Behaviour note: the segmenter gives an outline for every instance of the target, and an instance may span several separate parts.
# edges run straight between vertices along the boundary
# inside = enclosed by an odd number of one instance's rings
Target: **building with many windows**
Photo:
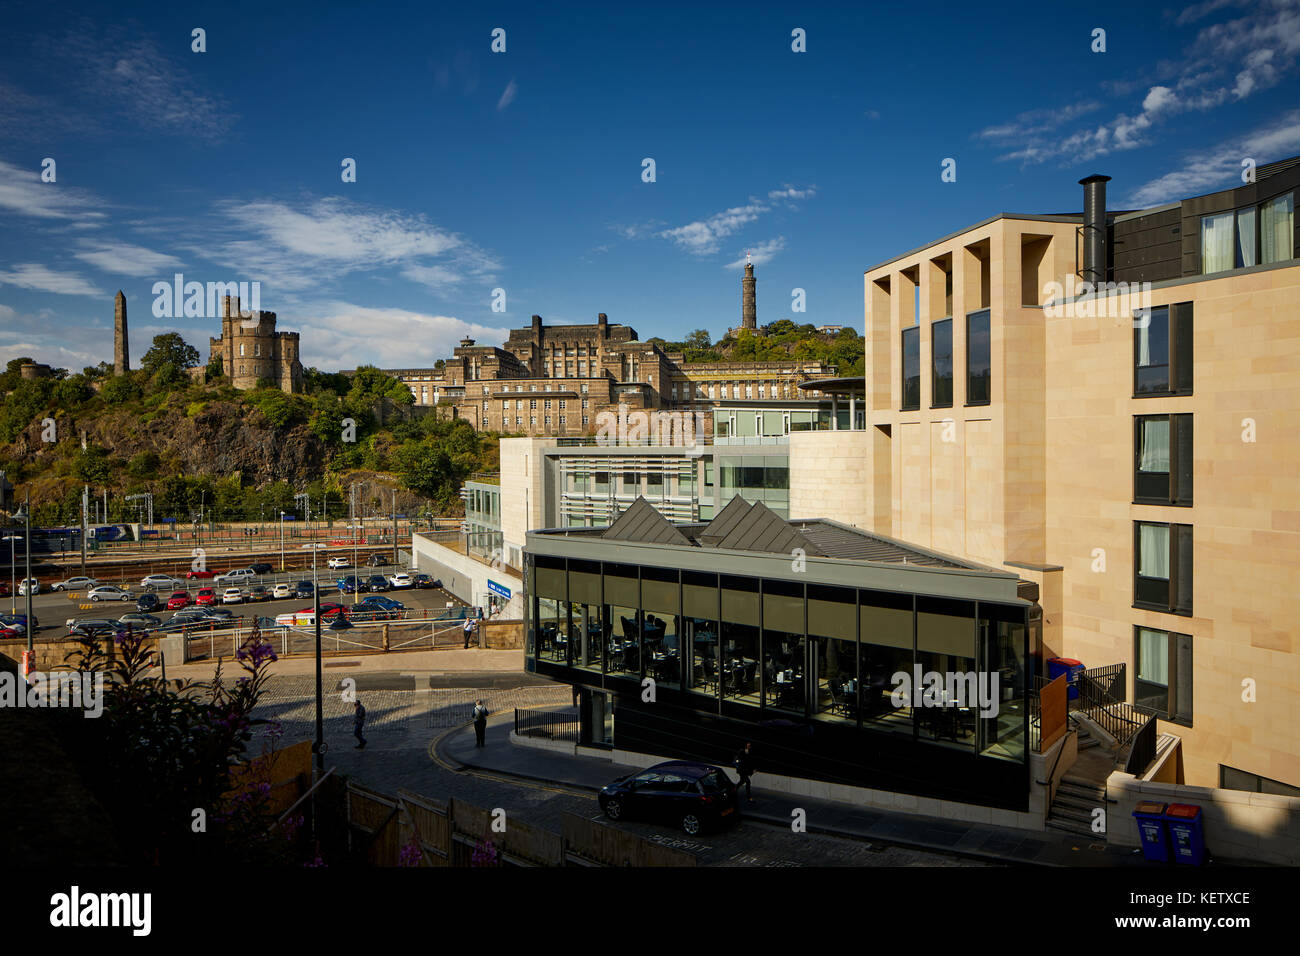
[[[1294,212],[1300,157],[1258,168],[1254,183],[1149,209],[1107,211],[1104,176],[1085,179],[1083,216],[999,215],[873,267],[864,273],[868,433],[871,474],[861,491],[870,531],[1019,572],[1042,589],[1045,654],[1125,668],[1127,701],[1157,719],[1176,767],[1169,778],[1200,786],[1252,787],[1300,795],[1300,628],[1300,447],[1290,438],[1300,431],[1300,265]]]

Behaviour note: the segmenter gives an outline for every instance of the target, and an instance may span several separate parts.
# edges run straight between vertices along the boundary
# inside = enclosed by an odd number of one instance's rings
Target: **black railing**
[[[1078,699],[1070,702],[1070,709],[1086,716],[1095,722],[1122,745],[1128,742],[1143,725],[1144,716],[1127,702],[1126,664],[1121,663],[1083,671],[1077,675]]]
[[[579,737],[579,720],[576,712],[561,710],[544,710],[524,708],[514,708],[514,727],[516,735],[577,741]]]
[[[1158,739],[1156,716],[1148,716],[1138,731],[1133,735],[1131,749],[1125,765],[1125,772],[1137,776],[1141,776],[1155,759]]]

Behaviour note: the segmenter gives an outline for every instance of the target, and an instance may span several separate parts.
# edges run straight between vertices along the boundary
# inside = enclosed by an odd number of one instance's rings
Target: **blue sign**
[[[488,582],[488,588],[490,592],[499,596],[507,600],[511,599],[511,590],[508,588],[489,579]]]

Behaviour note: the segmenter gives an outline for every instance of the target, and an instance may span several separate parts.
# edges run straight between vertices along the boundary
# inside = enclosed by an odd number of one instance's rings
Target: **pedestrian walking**
[[[469,649],[471,640],[476,628],[476,622],[473,618],[469,616],[467,611],[463,627],[464,639],[464,648]]]
[[[354,735],[358,741],[355,749],[364,749],[368,740],[362,734],[366,716],[366,711],[359,699],[355,701],[354,712]]]
[[[473,721],[476,737],[476,747],[485,747],[485,738],[486,722],[489,711],[483,704],[483,700],[478,699],[473,711]]]
[[[751,742],[747,741],[742,748],[736,755],[734,762],[735,767],[740,777],[737,786],[738,790],[741,785],[745,786],[746,796],[749,801],[753,803],[751,783],[751,778],[754,771],[754,766]]]

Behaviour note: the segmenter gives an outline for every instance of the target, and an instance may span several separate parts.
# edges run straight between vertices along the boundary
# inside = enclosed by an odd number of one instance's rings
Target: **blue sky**
[[[177,330],[206,357],[215,319],[153,317],[153,284],[182,271],[188,281],[260,281],[262,309],[278,312],[280,329],[301,331],[303,362],[330,370],[371,362],[390,367],[432,364],[465,335],[493,342],[537,312],[549,322],[592,322],[600,311],[648,336],[680,337],[702,326],[717,336],[738,321],[740,268],[748,249],[757,263],[759,319],[862,325],[862,271],[896,254],[997,213],[1077,211],[1084,174],[1108,173],[1112,207],[1147,205],[1233,186],[1245,156],[1262,163],[1300,153],[1300,1],[1251,3],[942,5],[674,4],[628,5],[342,5],[314,4],[142,5],[113,18],[97,5],[12,5],[0,45],[0,361],[23,355],[75,369],[112,357],[112,293],[126,292],[136,359],[156,332]],[[791,314],[792,289],[806,290],[807,313]],[[957,182],[941,182],[941,161],[957,160]],[[340,181],[343,158],[356,159],[356,183]],[[206,30],[206,53],[192,52],[192,28]],[[806,30],[806,53],[791,51],[793,29]],[[44,158],[55,159],[56,182],[40,181]],[[490,51],[495,27],[505,29],[505,53]],[[1106,52],[1092,53],[1094,28],[1105,29]],[[506,312],[491,311],[494,288],[505,289]],[[642,182],[644,158],[655,160],[656,182]]]

